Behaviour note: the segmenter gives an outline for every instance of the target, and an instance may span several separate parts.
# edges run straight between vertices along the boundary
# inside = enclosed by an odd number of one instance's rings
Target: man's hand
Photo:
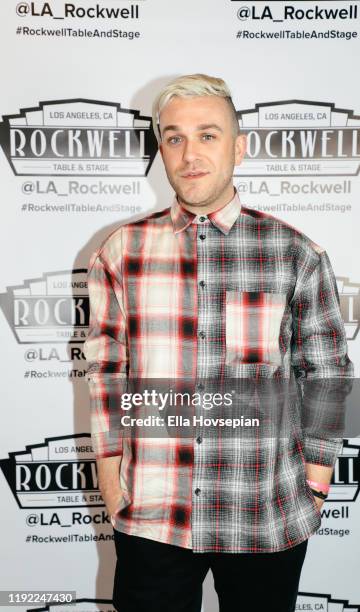
[[[117,510],[118,510],[122,495],[120,494],[108,499],[105,503],[107,511],[110,517],[115,514]]]
[[[325,484],[330,484],[331,478],[333,471],[333,467],[323,466],[307,463],[306,464],[306,478],[313,481]],[[316,503],[318,510],[320,511],[325,501],[314,495],[314,499]]]
[[[97,459],[97,467],[99,483],[99,487],[108,513],[111,517],[115,513],[118,508],[120,502],[123,495],[119,482],[119,473],[121,461],[121,456],[112,456],[114,457],[109,457]]]

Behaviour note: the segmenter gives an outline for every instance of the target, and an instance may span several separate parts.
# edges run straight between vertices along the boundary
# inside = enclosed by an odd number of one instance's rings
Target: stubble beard
[[[211,205],[219,199],[226,190],[231,183],[232,185],[232,175],[220,185],[215,188],[213,192],[202,198],[199,196],[197,197],[195,193],[193,197],[184,194],[182,189],[174,182],[169,180],[169,181],[175,192],[177,196],[178,201],[185,204],[190,206],[205,207]]]

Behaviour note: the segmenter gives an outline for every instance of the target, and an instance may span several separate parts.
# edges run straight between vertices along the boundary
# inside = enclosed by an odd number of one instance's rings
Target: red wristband
[[[316,481],[308,480],[307,478],[307,484],[308,482],[309,486],[323,492],[324,494],[328,493],[330,489],[330,485],[329,484],[314,482]]]

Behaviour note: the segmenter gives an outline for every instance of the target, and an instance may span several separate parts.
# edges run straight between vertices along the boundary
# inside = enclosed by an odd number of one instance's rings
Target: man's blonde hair
[[[168,83],[159,93],[153,103],[152,116],[152,123],[154,132],[159,144],[161,141],[161,136],[159,128],[159,120],[160,114],[165,105],[174,97],[218,96],[224,98],[227,102],[232,115],[233,132],[235,138],[240,132],[236,110],[233,103],[230,90],[224,80],[204,74],[198,73],[196,74],[184,75],[177,78]]]

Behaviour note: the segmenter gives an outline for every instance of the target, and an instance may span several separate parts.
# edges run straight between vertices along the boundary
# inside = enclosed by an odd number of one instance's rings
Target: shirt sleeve
[[[292,325],[291,362],[296,377],[301,386],[302,402],[302,417],[305,447],[305,462],[328,466],[333,466],[342,447],[343,440],[342,436],[346,396],[351,390],[351,379],[354,375],[353,365],[348,356],[346,334],[340,310],[340,304],[336,280],[328,255],[325,250],[318,247],[311,257],[303,259],[303,266],[296,285],[292,301]]]
[[[90,259],[88,277],[89,305],[90,309],[89,324],[89,332],[84,345],[84,353],[88,363],[87,378],[89,386],[91,435],[93,448],[96,458],[122,455],[122,434],[120,425],[119,402],[120,395],[127,389],[128,356],[126,328],[126,316],[123,301],[122,285],[117,266],[116,276],[111,270],[105,254],[101,250],[95,252]]]

